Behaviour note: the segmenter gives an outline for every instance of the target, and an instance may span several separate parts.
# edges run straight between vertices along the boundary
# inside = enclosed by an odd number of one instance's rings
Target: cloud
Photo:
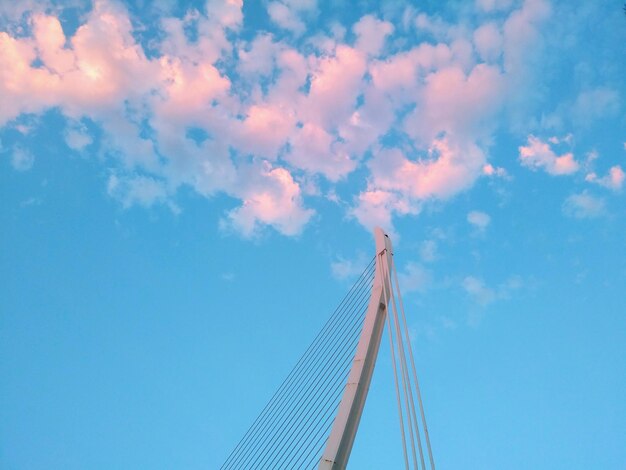
[[[497,297],[495,291],[485,285],[481,279],[471,276],[466,276],[461,283],[463,289],[481,306],[485,306],[495,301]]]
[[[565,201],[562,207],[564,214],[569,217],[580,219],[587,219],[596,218],[605,215],[606,211],[605,205],[605,201],[601,198],[591,195],[587,191],[583,191],[582,193],[570,195]]]
[[[614,191],[620,191],[622,187],[626,176],[620,165],[615,165],[609,169],[608,174],[603,177],[598,177],[595,172],[591,172],[586,175],[585,180],[599,185]]]
[[[425,262],[431,262],[435,261],[438,257],[438,246],[436,240],[426,240],[421,243],[419,252],[421,259]]]
[[[239,28],[243,21],[243,0],[208,0],[206,3],[206,9],[210,16],[218,24],[226,28],[235,30]]]
[[[502,34],[496,23],[491,22],[483,25],[476,29],[473,34],[473,40],[477,51],[483,61],[488,62],[496,61],[502,53],[502,49],[503,41]]]
[[[306,29],[305,23],[299,18],[296,12],[289,8],[286,4],[279,1],[273,1],[268,4],[268,13],[273,22],[282,28],[299,35],[303,33]]]
[[[552,150],[548,142],[547,143],[532,135],[528,135],[527,146],[519,146],[519,159],[522,165],[534,170],[541,169],[552,175],[567,175],[577,172],[579,168],[579,164],[575,160],[573,154],[569,152],[559,156]]]
[[[372,177],[368,185],[370,189],[360,194],[357,208],[354,212],[358,220],[365,226],[371,225],[372,215],[384,211],[389,213],[406,214],[419,212],[420,202],[432,198],[447,199],[460,191],[469,187],[478,176],[484,163],[485,156],[479,148],[472,145],[468,148],[459,148],[447,140],[435,140],[423,158],[412,160],[408,158],[398,149],[383,149],[369,163]],[[374,218],[386,221],[390,219],[380,214]]]
[[[32,153],[28,150],[21,147],[15,147],[11,155],[11,164],[14,169],[21,172],[27,171],[31,169],[34,163],[34,157]]]
[[[93,139],[85,125],[79,122],[74,123],[67,128],[64,135],[66,143],[71,149],[78,151],[82,151],[88,146],[93,143]]]
[[[340,280],[345,280],[355,278],[361,274],[368,263],[366,256],[361,252],[356,259],[347,259],[340,257],[331,263],[331,271],[334,278]]]
[[[509,299],[512,293],[522,288],[524,285],[522,278],[516,275],[513,275],[500,284],[495,288],[487,286],[484,281],[480,278],[472,276],[467,276],[461,281],[461,286],[466,293],[480,306],[484,307],[498,300],[502,300]]]
[[[594,89],[583,91],[577,97],[570,111],[572,120],[579,126],[588,126],[601,119],[614,116],[619,113],[620,105],[620,96],[617,91],[606,87],[600,87]]]
[[[483,212],[479,211],[472,211],[467,214],[467,221],[481,232],[484,232],[490,223],[492,218],[487,214]]]
[[[432,285],[432,272],[421,265],[414,263],[408,262],[403,271],[398,274],[398,280],[400,285],[401,291],[406,294],[413,292],[418,292],[423,293],[430,289]]]
[[[352,210],[351,215],[355,217],[362,225],[370,230],[377,226],[381,227],[390,235],[394,233],[393,229],[392,218],[392,214],[399,214],[404,215],[419,212],[419,207],[412,205],[410,201],[398,194],[393,192],[374,189],[363,192],[358,195],[356,206]]]
[[[276,25],[297,35],[301,35],[305,32],[306,26],[302,18],[302,16],[315,11],[317,4],[317,0],[277,0],[268,3],[267,10],[270,18]]]
[[[476,0],[476,5],[481,9],[486,12],[490,12],[499,10],[503,10],[509,8],[512,4],[514,0]]]
[[[477,0],[453,21],[406,9],[402,23],[386,10],[359,14],[352,24],[327,23],[315,0],[273,0],[266,3],[269,21],[279,27],[256,32],[245,28],[242,0],[213,0],[176,18],[174,9],[159,9],[153,25],[140,25],[119,1],[100,0],[84,10],[75,30],[62,27],[63,7],[31,3],[32,9],[3,6],[0,15],[14,23],[0,33],[0,126],[11,125],[24,114],[39,116],[54,108],[66,119],[65,142],[75,151],[98,150],[112,169],[110,194],[123,205],[173,204],[179,190],[186,187],[209,199],[220,193],[233,199],[233,207],[222,216],[222,226],[252,237],[268,225],[286,236],[300,234],[315,215],[308,203],[319,194],[336,194],[337,184],[351,184],[349,214],[364,226],[380,225],[393,232],[394,218],[417,214],[432,201],[449,199],[472,187],[481,176],[506,177],[507,171],[488,162],[496,131],[514,119],[529,122],[525,104],[538,94],[539,66],[549,28],[542,29],[552,12],[546,0]],[[567,141],[545,142],[531,135],[519,152],[522,165],[559,175],[575,173],[580,167],[570,151],[559,155],[553,150]],[[620,98],[610,86],[576,89],[573,109],[592,108],[593,116],[614,115]],[[617,169],[605,177],[589,177],[591,181],[616,190],[623,185]],[[319,21],[315,36],[307,33],[314,21]],[[428,36],[428,40],[415,40],[415,33]],[[26,18],[29,27],[18,26]]]
[[[291,236],[300,234],[303,228],[315,212],[303,207],[300,187],[293,179],[290,173],[285,168],[272,168],[269,164],[265,164],[262,172],[253,167],[247,169],[242,180],[242,186],[239,195],[243,201],[240,206],[230,211],[222,222],[222,227],[233,227],[244,236],[248,238],[257,235],[262,225],[271,225],[282,234]]]
[[[494,166],[490,164],[486,164],[485,166],[484,164],[482,171],[484,175],[491,177],[495,177],[506,178],[509,176],[507,172],[504,168],[500,167],[494,167]]]
[[[120,176],[113,174],[109,176],[107,184],[107,190],[108,194],[121,202],[124,208],[128,208],[136,204],[146,207],[150,207],[156,203],[161,203],[166,201],[168,196],[164,182],[153,178],[141,175],[131,176]]]
[[[386,21],[382,21],[371,15],[365,15],[353,26],[353,30],[357,37],[355,47],[369,55],[376,56],[380,53],[384,45],[386,38],[394,32],[394,26]]]

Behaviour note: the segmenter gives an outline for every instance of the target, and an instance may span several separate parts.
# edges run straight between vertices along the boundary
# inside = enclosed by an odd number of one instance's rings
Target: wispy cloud
[[[470,211],[467,215],[467,221],[481,233],[485,231],[491,222],[491,217],[487,213],[479,211]]]
[[[563,204],[563,213],[567,216],[579,219],[590,219],[599,217],[606,214],[606,207],[604,199],[592,195],[586,191],[581,192],[583,193],[573,194],[568,197]]]
[[[422,242],[420,246],[420,251],[419,249],[421,259],[425,262],[429,263],[435,261],[439,257],[438,250],[438,244],[436,240],[429,239]]]
[[[433,277],[431,271],[420,264],[409,262],[398,275],[398,279],[401,290],[405,294],[413,292],[418,292],[423,293],[427,291],[432,287],[433,281]]]
[[[355,259],[348,259],[341,257],[339,257],[331,263],[331,271],[334,278],[340,280],[347,280],[354,279],[363,272],[368,263],[367,257],[363,253],[359,253]]]
[[[11,156],[11,164],[14,169],[21,172],[30,170],[34,163],[34,156],[30,150],[21,147],[17,147],[12,150]]]
[[[509,299],[512,293],[522,288],[524,284],[520,276],[515,275],[510,277],[495,287],[491,287],[486,284],[483,279],[473,276],[467,276],[461,281],[461,286],[466,293],[479,305],[483,307],[493,303],[498,300]]]

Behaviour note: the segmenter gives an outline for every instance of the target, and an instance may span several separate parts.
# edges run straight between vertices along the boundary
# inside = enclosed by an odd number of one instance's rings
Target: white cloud
[[[34,157],[31,151],[28,150],[21,147],[15,147],[11,155],[11,164],[14,169],[18,171],[27,171],[31,169],[34,163]]]
[[[480,231],[484,232],[490,223],[492,218],[487,214],[483,212],[479,211],[470,211],[467,215],[467,221],[473,226]]]
[[[363,272],[368,263],[366,256],[361,253],[354,259],[347,259],[340,257],[331,263],[331,270],[333,277],[339,280],[345,280],[355,278]]]
[[[93,143],[93,139],[89,133],[87,127],[79,122],[77,122],[70,126],[66,130],[64,135],[67,145],[72,149],[78,151],[82,151],[89,145]]]
[[[563,211],[566,216],[581,219],[598,218],[606,213],[605,203],[604,199],[591,195],[587,191],[583,191],[582,193],[570,195],[565,201],[563,205]]]
[[[512,293],[522,288],[524,285],[523,279],[515,274],[494,288],[487,286],[484,281],[480,278],[472,276],[467,276],[461,281],[461,286],[465,291],[475,302],[484,307],[498,300],[502,300],[509,299]]]
[[[584,91],[579,94],[570,111],[572,120],[576,125],[587,126],[601,119],[614,116],[619,113],[620,107],[620,96],[617,91],[606,87],[601,87]]]
[[[420,255],[421,259],[425,262],[431,262],[435,261],[438,257],[438,246],[436,240],[426,240],[421,243],[420,248]]]
[[[496,292],[492,289],[486,286],[481,279],[471,276],[466,276],[463,280],[461,285],[466,292],[478,303],[483,306],[490,304],[496,300]]]
[[[432,273],[422,265],[410,262],[405,267],[403,271],[398,274],[398,280],[400,285],[400,289],[402,293],[406,294],[417,291],[418,292],[423,293],[430,289],[432,285]]]
[[[153,178],[141,175],[133,176],[120,176],[113,174],[109,176],[107,184],[107,190],[108,194],[121,202],[124,208],[128,208],[135,204],[148,207],[160,202],[162,203],[166,201],[168,196],[164,182]]]

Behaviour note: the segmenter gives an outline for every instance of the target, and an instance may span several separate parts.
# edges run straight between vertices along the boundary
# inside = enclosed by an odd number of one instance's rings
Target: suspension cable
[[[419,450],[420,460],[423,469],[425,467],[420,436],[415,409],[413,395],[404,348],[404,340],[401,329],[395,297],[394,285],[391,281],[391,272],[385,272],[386,276],[389,281],[391,292],[391,301],[394,319],[394,323],[396,330],[396,338],[398,345],[404,390],[405,405],[407,409],[409,430],[411,441],[411,449],[415,468],[418,468],[415,445],[416,443]],[[406,345],[410,348],[410,344]]]
[[[393,368],[396,394],[400,425],[401,436],[405,466],[405,470],[409,470],[409,466],[406,441],[404,421],[402,410],[402,404],[400,395],[401,395],[399,386],[395,355],[395,346],[393,338],[390,315],[387,307],[387,317],[388,329],[390,344],[391,356]],[[385,283],[383,281],[383,290],[382,288],[384,305],[388,306],[387,296]],[[380,261],[382,272],[382,261]]]
[[[374,258],[368,265],[317,336],[275,393],[224,463],[221,469],[261,468],[269,464],[273,469],[289,459],[306,459],[311,452],[322,452],[317,447],[325,435],[325,428],[330,427],[341,393],[341,388],[349,372],[354,349],[358,340],[371,289],[376,259]],[[304,456],[293,456],[303,449]],[[331,376],[330,380],[319,380]],[[302,443],[297,440],[301,435]]]
[[[408,347],[412,373],[416,389],[421,418],[423,426],[429,459],[431,470],[435,470],[435,467],[427,424],[418,380],[416,370],[412,348],[409,341],[409,346]],[[408,342],[409,340],[408,329],[402,298],[400,294],[397,272],[394,264],[393,269],[394,281],[398,290],[398,296],[401,314],[404,327],[407,337]]]

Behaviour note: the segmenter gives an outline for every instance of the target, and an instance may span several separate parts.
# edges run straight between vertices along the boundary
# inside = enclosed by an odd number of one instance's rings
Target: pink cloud
[[[378,89],[393,94],[399,89],[415,91],[419,86],[418,77],[432,71],[448,65],[452,59],[452,52],[448,45],[441,43],[434,45],[423,43],[405,52],[400,52],[380,61],[374,61],[370,67],[370,71],[374,85]]]
[[[377,189],[373,189],[362,192],[358,195],[357,202],[351,213],[361,224],[369,229],[372,229],[377,226],[382,227],[387,233],[394,234],[392,219],[393,214],[405,215],[408,214],[417,214],[419,211],[419,207],[413,204],[406,198],[397,193]],[[394,235],[394,239],[398,238]]]
[[[268,2],[267,11],[272,21],[281,28],[288,30],[297,35],[301,35],[306,30],[306,26],[302,18],[303,14],[312,13],[316,8],[317,4],[317,0],[277,0]]]
[[[372,176],[368,184],[368,190],[360,194],[353,215],[364,225],[370,227],[374,221],[385,227],[390,227],[390,213],[405,214],[418,212],[422,201],[434,198],[446,199],[471,186],[481,173],[486,158],[478,146],[472,145],[462,148],[446,140],[437,140],[432,143],[426,156],[417,160],[410,160],[398,149],[387,149],[380,151],[369,164]]]
[[[247,111],[247,117],[243,122],[240,148],[248,153],[258,155],[270,159],[275,159],[280,148],[285,144],[295,125],[295,119],[293,114],[293,110],[274,106],[264,105],[253,105]]]
[[[539,27],[544,20],[551,15],[551,4],[546,0],[525,0],[519,9],[513,11],[504,23],[503,28],[504,67],[506,72],[511,73],[516,82],[525,80],[532,69],[526,64],[533,64],[528,55],[534,53],[532,46],[538,44],[541,38]]]
[[[222,76],[213,64],[207,63],[192,63],[173,57],[163,56],[159,62],[160,67],[159,76],[161,83],[161,96],[155,99],[155,108],[157,115],[180,121],[191,122],[203,122],[212,107],[212,101],[223,98],[230,87],[230,80]]]
[[[508,175],[507,171],[504,168],[500,167],[494,167],[493,165],[489,164],[485,164],[483,167],[482,171],[484,175],[492,177],[496,176],[499,177],[506,178]]]
[[[215,20],[215,22],[226,28],[233,29],[238,29],[241,25],[243,21],[243,0],[208,0],[206,3],[206,9],[210,16],[210,18]]]
[[[370,148],[376,145],[380,137],[389,130],[396,119],[396,115],[391,102],[387,98],[384,94],[372,87],[367,87],[363,94],[364,98],[364,104],[356,109],[347,121],[339,126],[338,133],[341,140],[340,147],[347,153],[354,156],[355,158],[359,158]]]
[[[362,79],[366,70],[366,60],[362,52],[345,45],[339,45],[334,56],[321,59],[312,75],[310,89],[302,116],[320,125],[335,126],[350,116],[355,105],[357,97],[362,88]]]
[[[305,31],[306,27],[304,23],[293,10],[283,3],[279,1],[273,1],[268,4],[267,11],[273,22],[282,28],[293,32],[297,34],[301,34]]]
[[[373,187],[401,192],[415,199],[439,198],[444,199],[449,197],[470,186],[479,175],[484,164],[485,157],[483,153],[478,147],[471,145],[466,148],[461,148],[446,140],[434,140],[426,156],[417,160],[411,160],[405,157],[399,149],[382,150],[370,163],[373,178],[371,183]]]
[[[480,63],[467,76],[459,66],[446,67],[430,74],[425,79],[426,83],[421,92],[421,97],[414,112],[410,114],[405,122],[405,128],[408,134],[426,143],[431,141],[442,132],[450,133],[458,139],[476,139],[488,133],[494,125],[493,116],[501,109],[504,99],[505,81],[498,68]]]
[[[377,56],[381,51],[388,36],[392,34],[394,30],[394,26],[390,23],[386,21],[382,21],[371,15],[365,15],[353,27],[353,31],[357,36],[357,40],[355,44],[355,48],[372,56]]]
[[[55,104],[55,96],[59,78],[51,74],[47,69],[35,69],[30,66],[37,56],[33,41],[28,39],[16,39],[4,32],[0,32],[0,96],[2,96],[2,106],[0,106],[0,126],[22,113],[37,113]]]
[[[66,39],[59,21],[55,16],[46,16],[42,14],[38,14],[33,17],[33,26],[35,39],[40,56],[48,69],[55,73],[60,74],[68,72],[76,66],[75,61],[75,57],[72,51],[65,48]]]
[[[552,175],[566,175],[574,173],[578,171],[579,165],[575,160],[573,154],[568,152],[558,157],[548,143],[542,141],[531,134],[528,138],[527,145],[519,147],[519,158],[522,165],[534,170],[543,169],[548,173]]]
[[[323,174],[332,181],[336,181],[352,171],[356,167],[356,162],[336,144],[333,136],[320,127],[313,124],[307,124],[296,130],[290,141],[291,149],[284,158],[294,166],[312,173],[319,173]]]
[[[237,66],[239,72],[251,77],[260,76],[268,76],[273,72],[275,59],[280,47],[273,39],[270,34],[261,34],[252,41],[247,48],[242,48],[238,51],[239,59]]]
[[[285,235],[298,235],[314,213],[312,209],[307,209],[302,206],[301,191],[299,186],[293,179],[290,173],[285,168],[272,168],[267,164],[262,171],[250,171],[255,169],[249,168],[242,172],[243,184],[239,193],[242,200],[242,205],[228,213],[224,226],[232,226],[245,237],[254,236],[258,231],[261,224],[272,226]]]
[[[626,174],[619,165],[617,165],[610,168],[608,174],[603,177],[599,177],[593,172],[586,174],[585,180],[599,185],[615,191],[620,191],[626,178]]]
[[[474,31],[473,40],[477,51],[483,61],[490,62],[497,60],[502,52],[502,43],[503,45],[502,35],[496,23],[490,22],[479,27]]]
[[[98,145],[102,154],[114,158],[126,196],[117,198],[125,204],[167,203],[183,184],[207,197],[221,192],[243,202],[225,218],[225,224],[249,236],[267,224],[286,234],[297,234],[312,217],[303,197],[334,192],[333,184],[350,176],[366,158],[367,179],[350,212],[365,225],[379,224],[391,229],[393,215],[416,214],[427,199],[447,199],[470,187],[481,175],[506,177],[506,171],[487,162],[493,131],[527,94],[516,87],[530,76],[529,58],[541,42],[540,24],[551,12],[546,0],[525,0],[517,10],[493,16],[473,29],[467,24],[456,25],[413,11],[405,14],[405,27],[429,32],[435,40],[402,50],[402,27],[367,14],[351,26],[335,24],[330,32],[295,41],[262,33],[251,39],[237,34],[243,23],[242,0],[210,0],[203,9],[191,9],[181,18],[160,18],[160,35],[148,55],[136,39],[137,31],[126,10],[116,2],[97,1],[73,35],[66,38],[58,18],[52,14],[32,14],[32,35],[0,33],[0,126],[25,113],[39,113],[56,106],[69,120],[65,141],[75,150]],[[557,155],[552,148],[564,142],[544,142],[530,135],[527,145],[520,147],[520,161],[526,166],[553,174],[573,174],[579,166],[571,153]],[[316,0],[275,0],[267,4],[271,20],[299,35],[307,17],[316,15]],[[589,176],[590,181],[616,190],[623,186],[624,173],[619,166],[604,177]],[[611,93],[581,94],[580,103],[602,98],[598,110],[611,111]],[[476,6],[486,12],[511,8],[509,0],[478,0]],[[75,125],[85,116],[102,131],[102,139],[92,139],[85,128]],[[401,135],[402,148],[389,149],[382,144],[391,129]],[[391,35],[395,52],[380,57]],[[331,187],[320,191],[320,178]]]
[[[514,0],[476,0],[476,5],[482,10],[487,12],[491,12],[495,10],[503,10],[509,8],[512,4]]]

